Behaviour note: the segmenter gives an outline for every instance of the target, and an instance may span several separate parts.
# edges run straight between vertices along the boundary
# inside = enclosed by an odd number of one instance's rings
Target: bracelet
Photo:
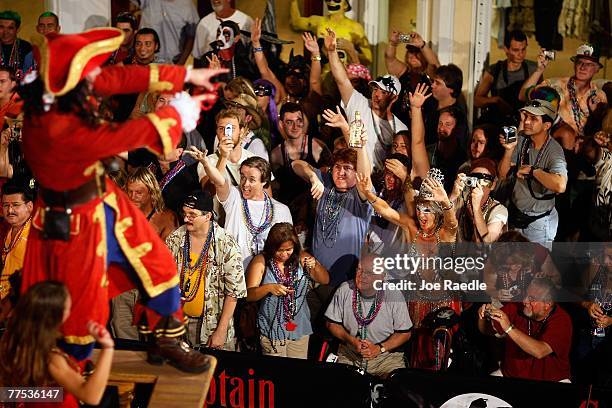
[[[314,55],[311,57],[311,61],[321,61],[321,56],[319,55]]]
[[[263,47],[253,47],[253,51],[254,53],[259,52],[263,52]]]
[[[447,211],[451,210],[454,206],[454,202],[449,200],[450,204],[448,207],[444,207],[440,206],[441,210],[443,211]]]
[[[371,201],[369,199],[368,202],[372,205],[377,202],[378,198],[379,197],[375,197],[375,199]]]
[[[508,327],[509,328],[505,330],[505,334],[507,334],[514,329],[514,325],[512,324]]]

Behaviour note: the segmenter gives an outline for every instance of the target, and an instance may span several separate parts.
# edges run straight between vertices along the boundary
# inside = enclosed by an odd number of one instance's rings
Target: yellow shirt
[[[13,232],[11,231],[8,233],[4,241],[2,256],[3,266],[0,278],[0,300],[4,299],[10,292],[10,288],[9,277],[17,271],[23,268],[23,265],[29,232],[30,230],[31,222],[29,219],[24,225],[23,229],[11,248],[11,241],[13,238]],[[9,253],[5,253],[8,249]]]
[[[183,271],[184,275],[183,276],[182,288],[185,293],[185,298],[192,298],[192,300],[184,302],[183,309],[185,314],[191,317],[200,317],[204,315],[205,309],[205,279],[207,271],[206,269],[207,259],[204,259],[201,267],[190,274],[188,270]],[[190,267],[194,268],[200,255],[192,252],[190,252]],[[189,290],[186,289],[189,281]]]

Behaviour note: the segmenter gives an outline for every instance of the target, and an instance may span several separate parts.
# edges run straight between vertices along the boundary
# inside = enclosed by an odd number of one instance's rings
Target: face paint
[[[348,9],[347,5],[346,0],[327,0],[325,1],[329,14],[345,13],[344,12]]]
[[[221,27],[217,32],[217,40],[220,46],[219,49],[224,50],[230,48],[234,43],[235,36],[232,29],[228,27]]]

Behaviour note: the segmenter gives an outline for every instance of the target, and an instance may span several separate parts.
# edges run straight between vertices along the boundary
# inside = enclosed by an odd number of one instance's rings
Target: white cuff
[[[185,132],[190,132],[194,130],[200,117],[200,103],[192,98],[187,92],[181,92],[176,94],[174,99],[170,103],[171,106],[175,108],[181,117],[182,127]]]

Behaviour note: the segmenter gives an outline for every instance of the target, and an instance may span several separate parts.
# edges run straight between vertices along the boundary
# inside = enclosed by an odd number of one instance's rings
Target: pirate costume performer
[[[109,299],[134,287],[140,288],[142,299],[134,311],[134,320],[142,334],[152,334],[148,360],[154,364],[161,364],[166,360],[183,371],[202,372],[208,367],[206,356],[189,349],[179,338],[185,333],[178,284],[177,268],[169,251],[148,223],[144,214],[134,206],[120,188],[105,175],[101,159],[145,145],[156,154],[169,153],[178,142],[182,133],[182,126],[195,125],[194,113],[197,103],[185,94],[177,96],[183,103],[165,107],[138,119],[120,123],[94,123],[87,115],[91,91],[101,96],[148,91],[178,92],[182,90],[184,81],[191,76],[184,67],[158,65],[103,68],[93,81],[92,71],[97,70],[121,44],[124,35],[116,28],[100,28],[78,34],[62,35],[50,32],[37,48],[40,56],[40,76],[29,75],[22,84],[23,93],[29,99],[23,127],[23,145],[26,159],[41,187],[33,219],[24,265],[22,292],[37,282],[51,279],[65,283],[70,292],[73,306],[71,315],[62,326],[63,337],[60,346],[79,360],[87,358],[93,349],[94,339],[87,332],[86,323],[91,320],[105,324],[109,316]]]

